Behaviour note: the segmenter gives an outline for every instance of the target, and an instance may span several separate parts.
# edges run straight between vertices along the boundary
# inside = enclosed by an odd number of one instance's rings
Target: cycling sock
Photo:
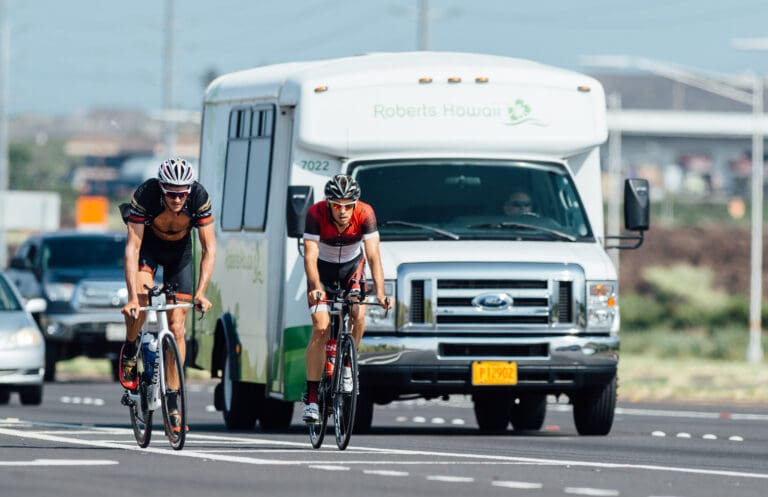
[[[307,381],[308,400],[306,401],[309,403],[317,403],[317,392],[319,381]]]
[[[172,410],[178,409],[177,399],[178,393],[178,391],[172,390],[168,390],[167,395],[167,399],[168,411],[174,411]]]
[[[136,357],[138,350],[138,338],[133,341],[125,340],[123,348],[123,355],[126,357]]]

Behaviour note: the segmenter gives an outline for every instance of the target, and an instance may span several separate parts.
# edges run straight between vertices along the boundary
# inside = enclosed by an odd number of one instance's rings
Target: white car
[[[45,299],[31,299],[24,304],[19,293],[5,274],[0,273],[0,405],[7,404],[13,391],[18,392],[22,405],[39,405],[42,401],[45,353],[45,345],[43,337],[31,313],[44,311],[46,307]]]

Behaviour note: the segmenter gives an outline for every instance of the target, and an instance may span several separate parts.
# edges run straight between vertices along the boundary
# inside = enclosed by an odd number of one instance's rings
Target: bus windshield
[[[536,162],[440,159],[357,162],[351,166],[351,173],[360,184],[363,201],[372,205],[375,211],[382,240],[434,239],[502,239],[585,242],[594,240],[591,228],[573,181],[565,168],[561,164]]]

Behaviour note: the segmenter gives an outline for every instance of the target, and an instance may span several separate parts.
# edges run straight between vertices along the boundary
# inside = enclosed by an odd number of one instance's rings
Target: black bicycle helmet
[[[191,185],[194,181],[194,171],[191,165],[184,159],[179,158],[166,160],[160,164],[158,171],[158,178],[163,184],[178,186],[186,186]]]
[[[326,183],[324,192],[327,199],[341,199],[358,200],[361,195],[359,184],[349,175],[340,174],[335,176]]]

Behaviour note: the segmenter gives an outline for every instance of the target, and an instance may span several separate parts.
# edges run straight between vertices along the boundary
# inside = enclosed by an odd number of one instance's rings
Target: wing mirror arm
[[[640,247],[644,240],[644,232],[649,229],[650,225],[649,220],[650,210],[649,193],[649,184],[647,180],[638,178],[630,178],[625,181],[624,196],[624,220],[625,228],[630,231],[637,231],[637,234],[629,235],[611,235],[605,236],[605,240],[635,240],[634,244],[624,244],[606,245],[605,249],[636,249]]]

